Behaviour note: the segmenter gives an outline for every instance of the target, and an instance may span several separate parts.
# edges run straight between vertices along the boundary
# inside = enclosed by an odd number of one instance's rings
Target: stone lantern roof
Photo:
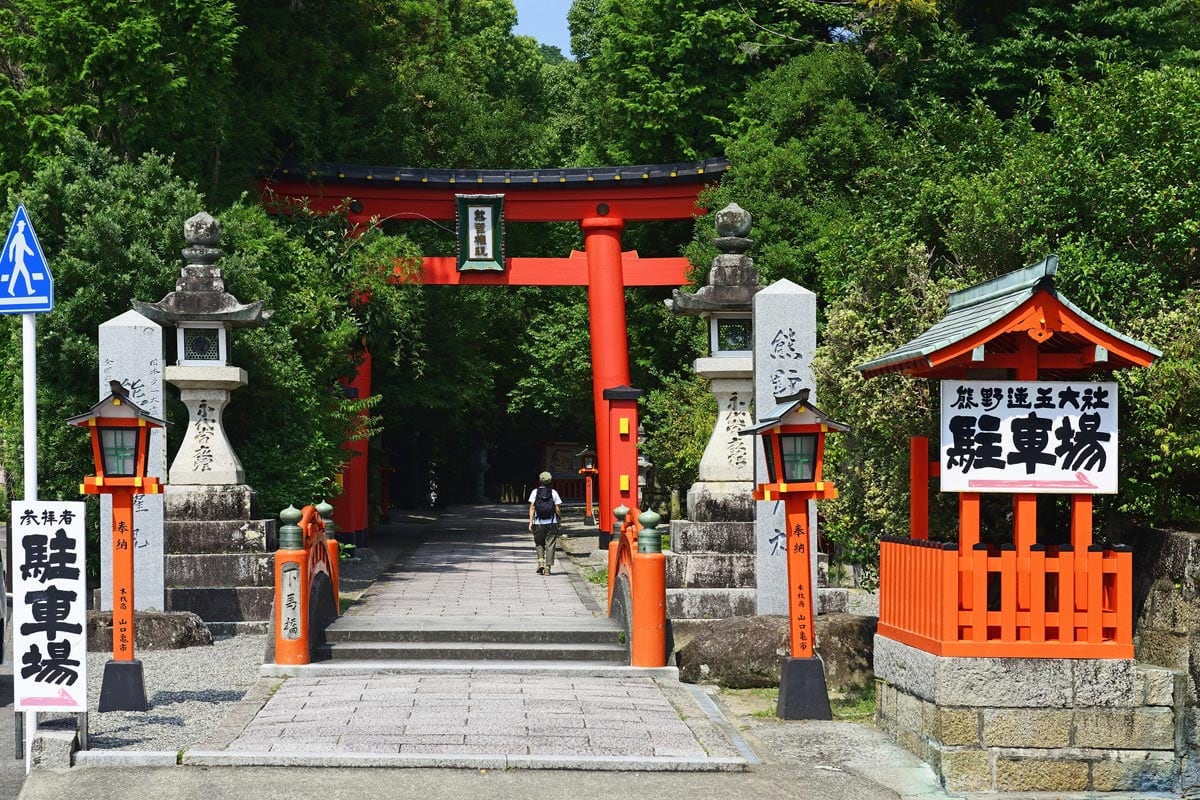
[[[721,253],[713,259],[707,284],[694,293],[686,293],[674,290],[672,298],[666,301],[672,312],[679,315],[698,316],[718,312],[750,312],[754,295],[759,291],[758,275],[752,259],[745,254],[753,242],[747,236],[750,231],[752,219],[750,214],[734,202],[717,213],[715,222],[717,234],[714,244]]]
[[[135,310],[159,324],[174,325],[180,322],[217,322],[232,327],[257,327],[266,324],[273,312],[263,309],[263,301],[244,304],[226,291],[221,269],[217,264],[222,254],[219,247],[221,235],[219,222],[205,211],[187,219],[184,225],[185,239],[188,245],[181,252],[187,264],[182,268],[174,291],[155,304],[133,300]]]

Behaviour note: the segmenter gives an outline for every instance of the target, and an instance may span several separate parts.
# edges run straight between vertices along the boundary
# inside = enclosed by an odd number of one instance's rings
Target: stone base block
[[[753,522],[698,522],[690,520],[673,520],[670,525],[671,551],[679,553],[717,552],[755,554],[755,526]]]
[[[257,494],[252,488],[244,484],[219,486],[178,484],[168,484],[164,489],[164,510],[166,519],[181,520],[244,520],[255,519],[260,516]]]
[[[840,588],[819,588],[816,593],[818,614],[849,613],[849,590]]]
[[[1178,715],[1184,708],[1173,706],[1175,678],[1167,671],[1126,660],[1074,659],[942,658],[879,635],[875,636],[874,665],[877,682],[877,721],[881,729],[934,768],[950,792],[1180,791],[1188,746],[1177,742]]]
[[[170,650],[211,645],[213,641],[211,633],[199,616],[188,612],[139,612],[134,615],[135,652],[143,650]],[[88,650],[95,652],[112,652],[112,612],[89,611],[87,615],[87,632]]]
[[[40,726],[33,739],[30,750],[30,766],[34,769],[67,769],[71,767],[74,754],[78,751],[78,735],[75,729],[66,730],[44,729]]]
[[[274,586],[274,555],[270,553],[197,553],[193,554],[169,554],[165,556],[166,581],[169,586],[182,587],[225,586],[231,585],[246,586]]]
[[[266,620],[270,618],[274,594],[274,587],[203,587],[199,588],[167,588],[167,604],[172,611],[191,611],[205,621],[220,622]]]
[[[755,502],[752,495],[753,487],[752,483],[732,482],[699,482],[692,485],[687,494],[688,520],[695,522],[727,522],[732,521],[755,522]]]
[[[692,589],[668,588],[666,592],[667,608],[667,616],[672,619],[722,619],[732,617],[754,616],[755,612],[756,589]]]
[[[277,547],[276,521],[271,519],[178,520],[168,518],[164,524],[167,553],[218,553],[241,552],[273,552]]]
[[[698,588],[705,589],[728,588],[755,588],[755,557],[751,554],[699,553],[688,554],[671,551],[666,554],[666,586],[672,588]]]

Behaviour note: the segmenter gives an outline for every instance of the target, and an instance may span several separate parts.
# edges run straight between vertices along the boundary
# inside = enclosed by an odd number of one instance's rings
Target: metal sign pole
[[[38,499],[37,462],[36,357],[36,317],[34,313],[23,313],[22,317],[23,339],[23,409],[24,431],[24,498],[26,502],[34,502]],[[22,712],[23,719],[24,754],[26,774],[30,773],[32,744],[36,734],[38,718],[37,712]]]

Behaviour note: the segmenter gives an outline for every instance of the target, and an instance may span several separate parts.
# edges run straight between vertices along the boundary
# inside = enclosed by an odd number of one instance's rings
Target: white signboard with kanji
[[[83,502],[13,502],[10,526],[13,560],[13,660],[15,708],[22,711],[87,712],[86,643],[85,506]]]
[[[1090,494],[1117,492],[1118,441],[1116,383],[1070,382],[966,381],[941,381],[941,491],[967,492]]]

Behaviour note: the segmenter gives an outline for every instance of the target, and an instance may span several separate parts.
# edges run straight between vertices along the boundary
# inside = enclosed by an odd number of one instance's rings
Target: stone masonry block
[[[1189,656],[1187,665],[1188,679],[1186,700],[1188,705],[1195,706],[1200,705],[1200,633],[1195,633],[1190,637],[1189,646]]]
[[[1065,708],[1071,706],[1074,691],[1072,659],[962,658],[939,657],[877,635],[874,652],[876,675],[901,689],[942,706]]]
[[[922,701],[913,695],[901,692],[897,696],[896,719],[897,724],[900,729],[924,732],[925,728],[924,722],[923,705]]]
[[[1183,589],[1165,581],[1158,581],[1149,595],[1140,617],[1140,622],[1144,627],[1176,633],[1189,633],[1200,628],[1200,603],[1185,596]]]
[[[672,520],[670,527],[672,551],[686,553],[710,551],[733,553],[755,553],[754,522],[719,522],[699,523],[687,520]]]
[[[938,719],[936,730],[936,736],[942,745],[957,746],[979,746],[980,740],[978,714],[975,709],[965,708],[941,708],[936,710]]]
[[[1144,694],[1144,686],[1133,659],[1110,660],[1092,659],[1074,660],[1074,706],[1129,707],[1141,705]]]
[[[1064,709],[984,709],[981,713],[982,744],[987,747],[1036,748],[1060,748],[1070,745],[1071,735],[1072,712]]]
[[[1176,673],[1172,670],[1144,665],[1137,665],[1137,671],[1143,676],[1145,689],[1143,703],[1148,706],[1172,706],[1174,702],[1174,689],[1176,677]]]
[[[1111,758],[1105,758],[1092,763],[1091,790],[1105,792],[1178,792],[1179,773],[1174,754],[1154,751],[1124,751]]]
[[[974,749],[949,749],[943,751],[941,757],[941,777],[946,790],[950,792],[976,792],[991,791],[993,787],[993,774],[992,755],[989,751]]]
[[[1183,740],[1186,748],[1197,752],[1200,759],[1200,708],[1190,706],[1183,709]]]
[[[898,691],[894,686],[882,681],[877,681],[878,693],[878,709],[881,716],[885,719],[894,723],[897,717]]]
[[[1087,762],[1072,758],[1062,759],[1026,758],[1006,756],[997,756],[995,768],[995,790],[1000,791],[1045,792],[1082,791],[1087,788],[1089,780],[1089,766]]]
[[[1135,638],[1135,652],[1137,661],[1177,670],[1186,670],[1189,662],[1189,637],[1185,634],[1141,628]]]
[[[667,554],[666,565],[666,585],[673,588],[752,588],[755,584],[755,564],[753,555],[710,553],[677,554],[672,552]]]
[[[1075,711],[1075,734],[1073,743],[1077,746],[1106,749],[1174,750],[1174,713],[1170,708],[1144,707],[1123,709],[1079,709]]]
[[[755,591],[751,589],[690,589],[668,588],[666,594],[668,618],[674,619],[721,619],[755,615]]]

